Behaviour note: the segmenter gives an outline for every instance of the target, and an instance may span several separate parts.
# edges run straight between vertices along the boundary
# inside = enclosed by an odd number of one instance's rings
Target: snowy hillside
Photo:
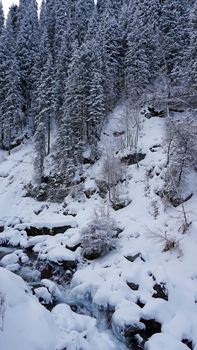
[[[73,198],[69,195],[63,204],[52,204],[48,202],[38,202],[25,196],[24,186],[33,175],[32,168],[32,145],[28,143],[15,149],[9,157],[2,150],[0,169],[0,210],[1,214],[0,253],[1,260],[0,281],[0,338],[1,350],[21,349],[34,350],[38,348],[42,350],[85,349],[106,350],[117,349],[178,350],[197,349],[197,283],[196,268],[197,258],[196,219],[195,210],[197,201],[196,182],[194,174],[189,174],[189,184],[194,196],[185,203],[185,209],[191,224],[188,231],[183,235],[182,227],[184,222],[181,205],[175,208],[161,199],[157,193],[163,182],[162,174],[166,160],[165,135],[165,118],[156,117],[148,119],[141,113],[138,147],[138,151],[146,156],[137,164],[129,165],[124,163],[123,168],[125,180],[121,186],[121,195],[125,194],[129,204],[122,209],[114,210],[106,197],[102,199],[98,187],[98,180],[103,179],[103,163],[106,158],[106,150],[111,148],[115,154],[128,155],[120,148],[120,135],[124,128],[123,119],[124,107],[119,107],[112,114],[104,129],[99,146],[101,155],[97,163],[84,165],[84,193]],[[94,216],[95,210],[100,210],[104,203],[108,205],[111,217],[115,219],[118,229],[115,240],[114,249],[97,259],[87,260],[82,257],[80,232]],[[20,279],[7,270],[13,271],[26,281],[27,285]],[[37,322],[38,318],[42,325],[42,330]],[[39,304],[45,305],[49,311]]]

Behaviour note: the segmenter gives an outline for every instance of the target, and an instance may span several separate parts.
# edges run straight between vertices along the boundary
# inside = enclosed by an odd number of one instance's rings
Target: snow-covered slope
[[[71,217],[63,215],[64,209],[60,204],[39,203],[32,199],[23,197],[24,192],[23,187],[32,177],[32,148],[29,144],[13,152],[10,157],[1,152],[0,175],[0,219],[7,228],[0,235],[1,241],[17,244],[23,249],[29,247],[40,254],[40,258],[55,262],[66,260],[80,262],[71,282],[67,297],[74,302],[84,306],[86,312],[103,319],[110,315],[110,326],[119,341],[125,341],[125,330],[134,326],[141,332],[144,328],[147,320],[155,320],[162,327],[157,329],[143,347],[148,350],[185,350],[190,348],[183,341],[197,349],[197,275],[196,269],[197,261],[196,215],[197,195],[197,182],[195,174],[190,174],[188,187],[192,188],[193,196],[185,205],[188,218],[192,223],[186,235],[182,234],[183,216],[181,207],[174,208],[167,204],[156,194],[162,185],[162,175],[166,159],[165,144],[164,119],[155,117],[148,120],[141,116],[138,150],[146,156],[138,165],[125,166],[126,176],[126,191],[130,204],[124,208],[117,211],[110,209],[111,215],[122,229],[117,239],[115,250],[100,258],[87,263],[82,260],[80,246],[73,252],[67,247],[76,246],[81,242],[79,232],[93,216],[95,210],[106,202],[95,191],[88,199],[84,194],[79,201],[67,197],[67,211],[76,215],[71,225]],[[69,350],[77,349],[79,344],[85,349],[124,349],[123,343],[116,342],[110,334],[103,333],[103,327],[92,318],[82,317],[72,312],[68,305],[58,305],[52,312],[53,319],[55,319],[57,332],[62,332],[56,345],[59,350],[65,347]],[[96,188],[96,181],[103,176],[102,170],[103,160],[110,145],[115,153],[119,151],[120,145],[113,133],[122,130],[122,108],[118,108],[111,116],[100,141],[101,158],[93,165],[84,166],[84,173],[86,177],[85,190]],[[58,224],[74,226],[64,233],[29,238],[24,230],[28,226],[54,226]],[[1,342],[6,345],[7,333],[0,331]],[[166,243],[173,243],[170,250],[164,251]],[[92,328],[97,341],[90,336]],[[1,270],[0,285],[5,272]],[[1,350],[10,350],[13,348],[9,345]],[[37,350],[26,346],[26,350]],[[68,319],[74,320],[68,324]]]

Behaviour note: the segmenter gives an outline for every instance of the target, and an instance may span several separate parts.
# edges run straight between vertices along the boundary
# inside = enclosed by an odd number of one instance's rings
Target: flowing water
[[[27,254],[29,258],[28,262],[21,265],[20,269],[15,273],[23,278],[34,292],[34,289],[42,286],[41,279],[48,279],[53,282],[55,282],[58,287],[60,293],[54,302],[50,305],[45,305],[50,311],[56,305],[60,303],[64,303],[70,305],[70,306],[74,312],[97,318],[97,326],[100,331],[106,333],[110,339],[114,344],[114,349],[119,350],[126,350],[129,348],[116,338],[113,333],[109,324],[107,323],[105,315],[101,312],[98,309],[92,302],[90,298],[82,299],[78,300],[72,297],[72,290],[70,286],[70,283],[75,270],[65,271],[64,267],[58,264],[52,263],[45,261],[39,259],[39,255],[30,250],[25,250],[24,248],[23,252]],[[12,247],[0,247],[0,260],[5,256],[12,253],[19,249]]]

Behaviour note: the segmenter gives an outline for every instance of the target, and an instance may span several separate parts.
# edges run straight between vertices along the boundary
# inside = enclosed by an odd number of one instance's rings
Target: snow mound
[[[153,336],[151,338],[146,344],[146,346],[145,350],[156,350],[160,349],[165,350],[188,350],[188,347],[182,343],[174,337],[168,334],[162,333],[160,334],[156,334]]]
[[[25,283],[21,278],[10,272],[0,267],[0,346],[1,350],[19,350],[24,349],[29,350],[33,350],[37,349],[42,350],[54,350],[56,339],[56,332],[54,322],[50,313],[36,301],[36,300],[30,293]]]

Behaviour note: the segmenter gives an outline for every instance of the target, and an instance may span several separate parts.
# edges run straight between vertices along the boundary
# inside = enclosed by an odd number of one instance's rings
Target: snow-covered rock
[[[166,333],[160,333],[162,334],[157,334],[153,335],[147,343],[146,342],[145,350],[156,350],[160,349],[165,350],[188,350],[189,348],[184,344],[174,337]]]
[[[125,338],[123,337],[128,337],[136,334],[141,330],[145,329],[145,325],[141,322],[140,323],[140,319],[142,315],[142,309],[134,303],[124,300],[119,306],[115,312],[112,317],[112,326],[113,330],[117,337],[123,340]]]
[[[33,350],[37,349],[42,350],[54,350],[56,342],[56,329],[51,314],[35,300],[29,291],[27,286],[21,278],[0,267],[0,346],[1,350],[13,350],[11,349],[19,350],[24,349],[29,350]]]
[[[100,350],[119,350],[124,349],[124,347],[116,346],[109,335],[107,333],[99,331],[96,326],[96,319],[85,315],[81,315],[74,313],[68,305],[64,304],[59,304],[52,310],[52,314],[54,318],[58,331],[58,339],[57,350],[67,349],[68,350],[78,350],[79,348],[85,350],[93,350],[91,349]]]

